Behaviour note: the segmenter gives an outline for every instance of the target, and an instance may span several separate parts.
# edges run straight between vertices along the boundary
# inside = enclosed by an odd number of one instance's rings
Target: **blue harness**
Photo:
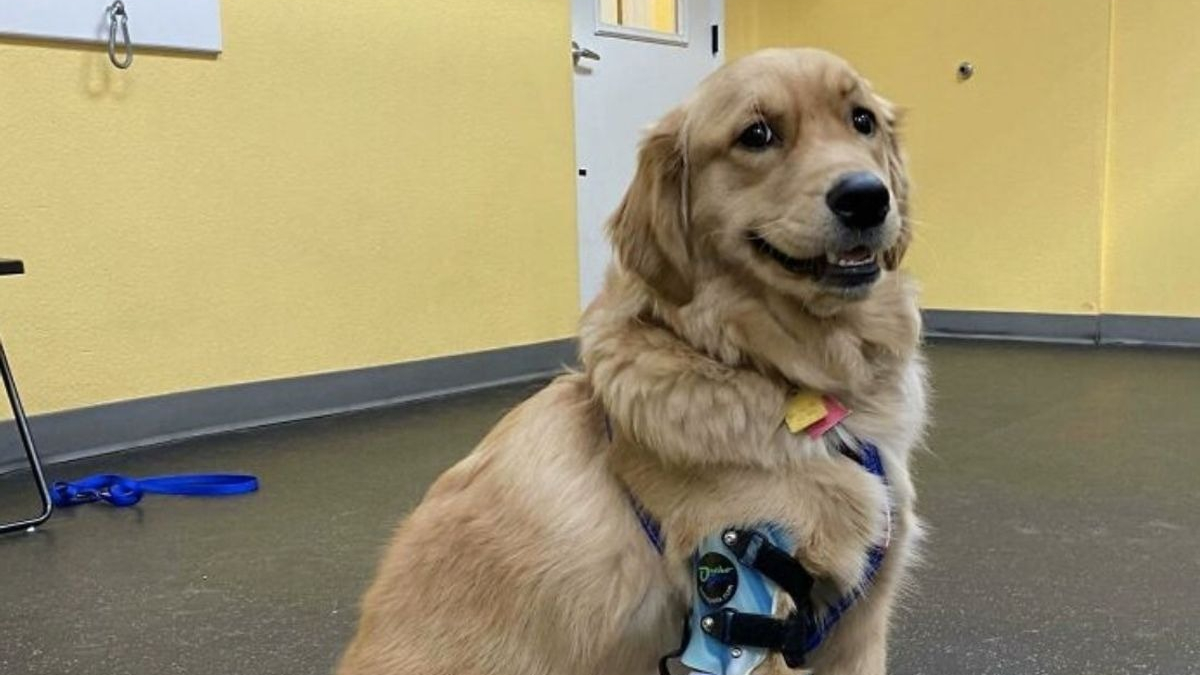
[[[820,647],[846,612],[860,599],[874,581],[882,565],[890,537],[892,514],[888,511],[889,538],[867,550],[865,569],[861,582],[832,605],[817,607],[810,596],[815,579],[790,553],[796,545],[784,528],[770,522],[743,529],[732,527],[704,538],[692,558],[697,594],[685,626],[683,646],[660,661],[660,673],[668,674],[667,662],[674,657],[694,675],[747,675],[765,660],[771,651],[779,651],[790,668],[805,667],[808,655]],[[833,439],[841,453],[887,484],[887,477],[879,451],[874,445],[858,440],[837,426]],[[661,555],[666,542],[659,523],[630,492],[630,502],[648,539]],[[776,618],[782,593],[790,596],[796,607],[786,618]]]

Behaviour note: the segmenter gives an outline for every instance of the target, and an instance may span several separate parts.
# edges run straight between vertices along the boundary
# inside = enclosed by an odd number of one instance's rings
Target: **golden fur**
[[[582,318],[580,344],[585,372],[561,377],[505,417],[472,454],[439,478],[418,508],[401,524],[363,602],[361,624],[337,671],[342,675],[601,675],[654,673],[657,658],[679,645],[681,621],[692,597],[689,556],[702,537],[729,525],[773,521],[787,526],[800,542],[796,554],[822,581],[817,591],[832,598],[860,581],[866,549],[885,533],[885,486],[858,466],[781,424],[786,398],[799,385],[835,394],[855,411],[846,424],[855,435],[875,441],[884,456],[896,518],[891,547],[877,582],[814,656],[812,666],[822,675],[880,675],[886,671],[886,633],[891,608],[919,532],[907,460],[925,425],[926,376],[919,352],[919,320],[914,285],[895,269],[910,238],[905,216],[906,178],[896,139],[894,111],[843,60],[816,50],[771,50],[731,63],[709,77],[690,100],[659,122],[642,145],[637,175],[609,228],[618,255],[602,293]],[[823,199],[833,180],[848,171],[870,171],[885,179],[894,207],[871,241],[886,269],[870,287],[846,291],[788,271],[747,243],[754,232],[794,257],[819,256],[843,236]],[[628,488],[661,520],[668,547],[661,558],[648,542],[627,500]],[[776,145],[752,153],[735,143],[742,129],[761,118],[779,133]],[[872,110],[880,126],[870,137],[857,133],[847,119],[854,105]],[[790,672],[776,656],[759,673]]]

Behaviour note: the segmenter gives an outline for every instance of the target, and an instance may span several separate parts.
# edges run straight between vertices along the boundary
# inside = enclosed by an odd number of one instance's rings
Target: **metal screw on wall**
[[[131,66],[133,58],[132,48],[128,26],[128,17],[123,0],[116,0],[106,9],[109,19],[109,25],[108,55],[113,66],[119,69],[126,69]],[[117,37],[118,29],[120,29],[123,45],[124,59],[118,60],[117,56]]]
[[[966,81],[972,78],[975,72],[975,67],[970,61],[963,61],[958,66],[956,71],[957,75],[957,79],[961,82]]]

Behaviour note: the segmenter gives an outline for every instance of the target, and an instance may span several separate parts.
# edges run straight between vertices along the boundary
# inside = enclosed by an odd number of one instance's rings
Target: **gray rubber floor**
[[[917,457],[921,507],[932,531],[919,583],[896,622],[892,672],[914,674],[1186,675],[1200,672],[1200,388],[1200,352],[948,343],[930,347],[937,394],[931,450]],[[416,405],[290,425],[52,467],[51,476],[69,478],[100,471],[137,475],[198,471],[244,471],[259,475],[264,488],[252,496],[213,500],[149,497],[138,508],[118,510],[94,505],[61,512],[38,533],[0,538],[0,674],[99,675],[148,674],[299,675],[328,673],[353,627],[356,602],[396,519],[416,503],[434,476],[465,454],[498,417],[537,387],[528,384]],[[11,513],[29,499],[12,475],[0,480],[0,512]]]

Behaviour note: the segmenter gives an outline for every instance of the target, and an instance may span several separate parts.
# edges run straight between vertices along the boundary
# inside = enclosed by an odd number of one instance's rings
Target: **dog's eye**
[[[869,136],[873,134],[877,124],[875,116],[871,111],[861,107],[857,107],[852,111],[851,120],[855,129],[862,135]]]
[[[749,149],[756,150],[761,150],[766,148],[776,140],[776,135],[772,128],[765,122],[760,120],[746,128],[740,135],[737,140],[738,144]]]

